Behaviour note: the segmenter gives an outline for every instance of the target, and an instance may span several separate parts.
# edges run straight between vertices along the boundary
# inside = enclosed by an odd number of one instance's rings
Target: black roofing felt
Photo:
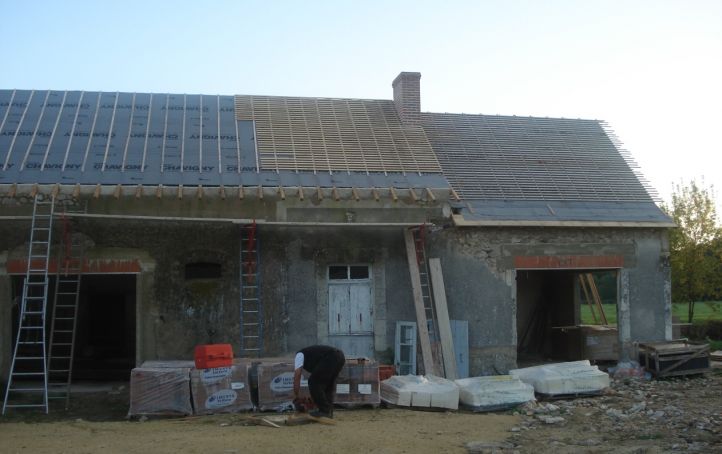
[[[0,90],[0,183],[30,183],[156,185],[202,185],[207,186],[234,185],[350,187],[449,187],[443,175],[349,172],[280,172],[259,170],[253,121],[236,121],[233,96],[61,91]]]

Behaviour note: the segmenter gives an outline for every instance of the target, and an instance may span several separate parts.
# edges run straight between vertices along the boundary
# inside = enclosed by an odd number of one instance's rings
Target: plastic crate
[[[204,369],[220,367],[229,367],[232,365],[233,355],[231,344],[211,344],[209,345],[200,345],[195,347],[194,355],[195,367],[198,369]]]

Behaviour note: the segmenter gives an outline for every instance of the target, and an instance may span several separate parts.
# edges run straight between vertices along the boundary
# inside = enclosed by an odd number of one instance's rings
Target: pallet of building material
[[[190,367],[173,367],[169,363],[163,367],[141,367],[133,369],[130,376],[130,407],[128,416],[132,417],[144,415],[189,415],[193,413],[190,386]]]
[[[367,406],[377,407],[380,403],[379,382],[379,367],[377,362],[363,358],[347,358],[345,364],[338,377],[336,386],[335,403],[340,406],[348,408]]]
[[[477,377],[454,380],[459,388],[459,399],[461,407],[476,412],[484,412],[502,410],[513,408],[527,402],[536,400],[533,386],[509,375]]]
[[[722,361],[722,350],[716,350],[718,351],[711,352],[710,355],[710,359],[713,361]]]
[[[261,411],[284,411],[293,410],[293,387],[294,367],[293,360],[283,361],[272,360],[268,362],[260,360],[253,363],[255,370],[257,393],[257,408]],[[309,374],[304,371],[301,380],[301,398],[306,398],[310,397],[307,381]]]
[[[459,403],[459,388],[453,381],[431,375],[424,376],[410,375],[393,376],[381,382],[381,400],[389,404],[401,407],[412,407],[446,409],[457,410]]]
[[[693,342],[684,339],[678,340],[649,343],[640,343],[638,347],[640,364],[656,378],[660,378],[704,373],[710,370],[710,346],[706,343]]]
[[[531,367],[511,370],[508,374],[534,387],[535,392],[544,397],[552,397],[561,398],[569,396],[576,396],[593,395],[601,393],[605,388],[609,387],[609,375],[599,370],[597,366],[592,366],[588,360],[540,365]]]
[[[192,368],[191,373],[191,389],[194,409],[194,413],[199,415],[221,413],[230,413],[251,410],[255,407],[252,401],[249,380],[251,365],[250,360],[235,358],[231,366],[202,369]]]

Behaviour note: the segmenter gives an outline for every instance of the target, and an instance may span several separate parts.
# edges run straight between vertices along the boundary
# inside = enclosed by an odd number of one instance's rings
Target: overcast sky
[[[250,94],[391,99],[391,82],[399,71],[420,71],[422,111],[521,115],[603,119],[614,129],[661,197],[668,199],[673,183],[698,179],[722,192],[722,138],[722,0],[702,1],[371,1],[145,1],[0,0],[0,88],[222,94]]]

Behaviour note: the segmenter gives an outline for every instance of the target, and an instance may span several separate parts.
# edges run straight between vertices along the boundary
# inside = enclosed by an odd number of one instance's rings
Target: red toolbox
[[[231,344],[212,344],[210,345],[202,345],[196,346],[194,354],[195,366],[198,369],[204,369],[220,367],[229,367],[232,365],[233,355]]]

